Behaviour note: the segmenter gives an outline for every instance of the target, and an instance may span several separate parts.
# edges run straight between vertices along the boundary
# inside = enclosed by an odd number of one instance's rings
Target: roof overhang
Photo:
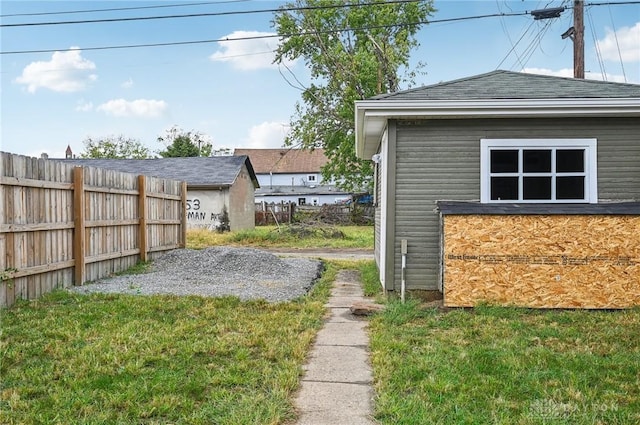
[[[203,183],[197,184],[191,184],[187,182],[187,189],[196,190],[225,190],[230,188],[232,184],[201,184]]]
[[[363,159],[369,159],[377,152],[380,141],[390,119],[459,119],[488,118],[599,117],[640,117],[640,98],[563,98],[559,99],[503,99],[457,100],[371,100],[355,101],[356,156]]]

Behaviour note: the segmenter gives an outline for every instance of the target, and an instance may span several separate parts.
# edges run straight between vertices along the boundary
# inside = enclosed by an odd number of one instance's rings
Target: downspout
[[[406,273],[406,267],[407,245],[407,240],[402,238],[401,243],[401,255],[402,253],[401,261],[402,259],[401,266],[401,299],[402,303],[405,303]]]

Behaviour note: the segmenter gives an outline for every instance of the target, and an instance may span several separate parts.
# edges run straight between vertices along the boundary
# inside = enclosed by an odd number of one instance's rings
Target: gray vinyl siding
[[[600,200],[640,200],[640,124],[636,118],[592,118],[587,120],[562,118],[558,119],[490,119],[398,121],[396,128],[396,149],[395,188],[390,188],[389,195],[395,197],[395,226],[393,230],[393,266],[393,287],[399,291],[401,276],[401,263],[400,246],[402,238],[408,240],[406,280],[407,289],[437,290],[440,267],[439,216],[434,210],[438,200],[478,201],[480,197],[480,138],[596,138],[598,154],[598,195]]]

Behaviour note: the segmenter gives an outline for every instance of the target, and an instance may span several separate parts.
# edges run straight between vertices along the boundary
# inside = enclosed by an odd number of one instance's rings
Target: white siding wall
[[[256,174],[261,188],[267,188],[272,185],[275,186],[303,186],[318,185],[321,183],[322,177],[320,173],[285,173],[281,174]],[[315,181],[309,181],[309,176],[315,177]]]
[[[299,198],[305,198],[305,205],[314,205],[313,201],[315,198],[318,202],[317,205],[334,204],[341,200],[351,199],[349,195],[340,194],[324,195],[279,195],[261,196],[259,195],[255,196],[255,203],[263,202],[272,203],[278,203],[283,202],[288,203],[292,202],[299,205]]]

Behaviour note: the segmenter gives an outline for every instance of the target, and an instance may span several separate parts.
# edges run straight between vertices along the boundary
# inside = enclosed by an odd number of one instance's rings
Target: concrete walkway
[[[297,425],[333,425],[337,424],[364,425],[376,424],[372,417],[372,372],[369,362],[368,348],[369,340],[366,329],[367,321],[352,315],[349,309],[354,302],[365,301],[359,280],[359,273],[355,271],[344,271],[339,272],[333,286],[331,296],[327,304],[330,314],[324,326],[319,332],[307,363],[304,368],[305,372],[301,382],[301,388],[295,402],[300,418]]]

